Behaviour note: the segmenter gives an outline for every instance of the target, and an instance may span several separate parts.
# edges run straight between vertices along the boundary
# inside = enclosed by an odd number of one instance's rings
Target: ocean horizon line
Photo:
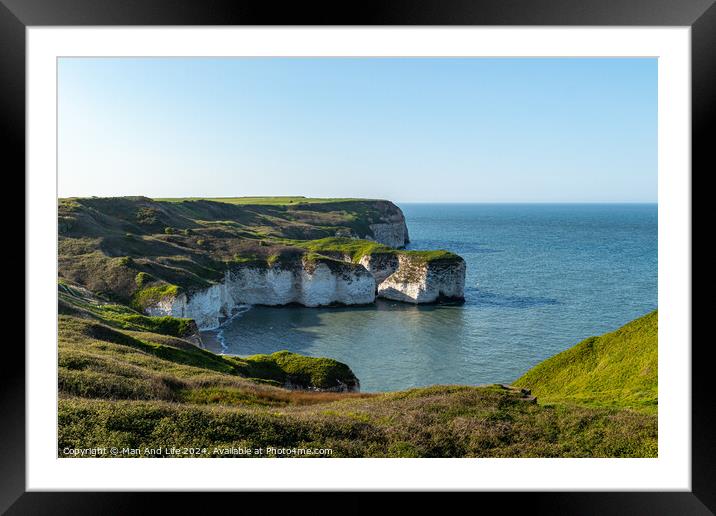
[[[253,198],[259,199],[268,198],[294,198],[317,199],[387,200],[399,204],[413,204],[474,205],[478,204],[483,205],[651,205],[658,204],[658,201],[612,201],[608,200],[592,201],[493,201],[472,200],[458,201],[434,200],[407,200],[393,199],[389,197],[355,197],[295,195],[222,195],[218,196],[202,195],[168,196],[164,195],[129,194],[125,195],[58,195],[57,199],[107,198],[130,197],[145,197],[153,200],[174,199],[203,199],[210,200],[214,199]]]
[[[395,200],[394,202],[400,204],[435,204],[474,205],[478,204],[483,205],[657,205],[659,201],[405,201]]]

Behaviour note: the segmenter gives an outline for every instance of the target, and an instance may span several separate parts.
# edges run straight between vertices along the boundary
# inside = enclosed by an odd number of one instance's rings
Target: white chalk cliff
[[[441,300],[464,299],[465,267],[464,259],[445,261],[438,260],[432,261],[424,261],[412,259],[409,255],[398,255],[398,265],[395,271],[378,285],[378,297],[410,303],[433,303]]]
[[[276,306],[294,303],[309,307],[325,306],[338,304],[357,305],[373,303],[376,297],[417,304],[453,300],[462,300],[464,296],[465,261],[461,258],[428,262],[405,253],[378,253],[363,258],[359,264],[331,260],[315,263],[303,261],[299,265],[266,267],[256,266],[238,266],[226,272],[222,282],[205,289],[165,298],[146,309],[147,314],[158,316],[167,315],[194,319],[201,330],[216,328],[241,305],[261,305]]]
[[[372,303],[375,298],[376,283],[372,275],[361,265],[331,261],[314,263],[303,261],[300,265],[267,267],[253,266],[241,266],[225,272],[223,281],[206,289],[187,293],[181,293],[174,297],[168,297],[145,310],[150,315],[168,315],[194,319],[201,330],[217,328],[223,320],[229,317],[240,304],[278,306],[294,303],[309,307],[325,306],[334,304],[355,305]]]
[[[402,248],[409,243],[409,238],[407,226],[401,212],[399,217],[395,215],[394,220],[369,225],[371,231],[373,235],[369,235],[364,238],[375,241],[394,248]]]

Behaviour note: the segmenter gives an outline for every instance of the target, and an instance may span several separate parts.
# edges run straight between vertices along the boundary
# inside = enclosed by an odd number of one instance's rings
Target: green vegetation
[[[138,272],[135,278],[135,282],[139,288],[142,288],[149,283],[156,281],[150,274],[143,272]]]
[[[232,359],[243,365],[238,368],[245,376],[273,380],[282,385],[289,383],[301,386],[311,386],[322,389],[329,389],[341,385],[355,386],[355,379],[349,367],[342,363],[329,358],[316,358],[299,355],[286,351],[280,351],[269,355],[262,354],[250,356],[245,359]]]
[[[461,259],[446,251],[408,251],[391,249],[371,241],[370,225],[395,215],[397,208],[387,201],[347,199],[308,199],[299,197],[153,200],[144,197],[63,199],[59,203],[59,447],[159,447],[173,442],[183,446],[218,447],[271,446],[332,448],[334,457],[651,457],[657,455],[657,420],[656,313],[650,314],[611,334],[589,339],[541,364],[517,381],[518,388],[499,386],[437,386],[383,394],[337,392],[358,383],[348,366],[332,359],[306,357],[283,351],[267,355],[233,357],[213,354],[202,348],[194,320],[143,315],[144,309],[160,300],[219,282],[227,268],[251,264],[325,263],[330,267],[350,267],[367,254],[409,255],[417,270],[422,263]]]
[[[437,386],[383,394],[368,394],[282,389],[285,384],[330,389],[356,381],[348,366],[330,359],[304,357],[284,351],[268,355],[233,357],[215,355],[186,340],[134,325],[154,318],[135,318],[130,308],[102,304],[79,287],[60,284],[59,353],[59,451],[66,447],[162,447],[168,442],[208,448],[204,455],[211,457],[214,447],[331,447],[334,457],[646,457],[657,456],[656,414],[615,408],[581,406],[571,403],[540,404],[526,391],[506,386]]]
[[[287,382],[303,388],[336,388],[344,384],[352,385],[356,380],[348,367],[332,360],[297,356],[287,352],[244,359],[217,355],[204,350],[185,340],[167,337],[151,332],[122,331],[94,322],[75,317],[62,315],[60,319],[60,390],[62,394],[94,398],[162,399],[175,400],[187,395],[192,387],[206,388],[215,385],[248,385],[253,380],[274,385],[282,385]],[[186,379],[200,377],[203,381],[191,386]],[[228,374],[228,378],[212,378],[211,373]],[[161,395],[155,393],[158,383],[163,386]],[[314,378],[322,383],[318,386],[311,383]]]
[[[283,206],[295,204],[315,204],[338,203],[362,201],[372,201],[368,199],[346,198],[309,198],[301,196],[279,196],[253,197],[249,196],[247,197],[228,197],[224,198],[220,197],[212,198],[191,197],[183,198],[155,198],[154,201],[169,202],[206,201],[222,202],[230,204],[245,205],[260,205]]]
[[[409,256],[418,262],[428,263],[442,261],[447,261],[460,260],[461,258],[457,255],[448,251],[442,250],[431,250],[429,251],[399,251],[399,253]]]
[[[276,385],[289,384],[308,389],[333,389],[356,386],[356,379],[349,367],[332,359],[305,357],[286,351],[244,358],[216,355],[198,347],[184,338],[197,338],[197,329],[194,320],[170,317],[151,317],[142,315],[123,305],[106,304],[83,289],[63,283],[58,286],[59,304],[60,364],[71,354],[83,364],[97,360],[100,354],[116,365],[127,360],[131,353],[136,355],[132,363],[144,367],[148,365],[147,356],[170,361],[163,366],[169,371],[175,371],[178,376],[169,383],[177,388],[182,387],[182,377],[195,375],[196,371],[177,369],[177,365],[188,366]],[[74,381],[61,383],[61,391],[77,392],[86,397],[103,397],[101,391],[93,391],[92,385],[97,379],[109,386],[113,379],[102,378],[102,373],[113,373],[95,365],[88,374],[80,374],[87,367],[70,367]],[[84,384],[76,380],[88,375],[92,380]],[[151,362],[156,371],[162,370],[162,364]],[[137,391],[136,374],[132,374],[134,387],[133,392]],[[151,389],[147,389],[142,399],[150,397]],[[123,379],[115,379],[118,386],[123,384]]]
[[[364,256],[372,254],[391,254],[409,256],[417,263],[425,263],[443,260],[456,260],[461,258],[457,255],[445,250],[424,251],[400,250],[391,248],[373,241],[342,237],[329,237],[303,242],[293,240],[290,244],[301,247],[317,254],[334,254],[348,257],[355,263],[359,262]]]
[[[127,267],[131,267],[130,268],[135,266],[135,263],[132,257],[126,256],[119,258],[118,263],[122,266]]]
[[[179,286],[167,284],[161,284],[159,285],[145,286],[136,291],[133,298],[132,305],[141,310],[142,310],[157,303],[163,299],[176,297],[180,291]]]
[[[537,365],[513,384],[531,389],[542,403],[557,403],[633,409],[656,414],[658,402],[658,345],[658,312],[654,311],[629,323],[616,331],[597,337],[591,337]]]
[[[115,328],[137,331],[144,331],[179,337],[184,337],[196,332],[196,325],[192,319],[178,318],[167,316],[146,316],[124,305],[102,302],[87,292],[68,285],[64,282],[60,282],[58,289],[58,310],[61,315],[73,315],[96,320]]]
[[[324,393],[303,393],[300,399],[273,397],[271,393],[281,390],[267,386],[256,386],[253,391],[238,383],[233,386],[193,389],[190,394],[176,394],[181,401],[139,400],[92,400],[81,397],[62,398],[59,405],[59,447],[161,447],[168,442],[208,449],[201,455],[212,456],[213,447],[319,447],[332,449],[334,457],[648,457],[657,454],[656,419],[640,413],[573,407],[542,407],[529,401],[518,391],[476,387],[431,387],[396,393],[373,396]],[[161,387],[156,387],[156,395],[165,394]],[[133,395],[130,385],[126,392]]]
[[[292,244],[318,254],[325,253],[334,253],[349,257],[352,261],[357,263],[363,256],[377,252],[398,252],[387,246],[372,241],[342,237],[327,237],[327,238],[305,241],[293,241]]]
[[[131,382],[135,387],[139,384],[137,378],[149,376],[148,380],[157,380],[150,375],[138,375],[137,367],[151,368],[156,372],[174,373],[176,377],[169,383],[176,387],[186,387],[181,383],[183,378],[209,372],[220,373],[277,385],[292,384],[302,388],[332,389],[345,385],[354,385],[355,377],[347,366],[331,359],[304,357],[285,351],[272,354],[243,358],[217,355],[202,349],[183,339],[170,338],[153,331],[128,331],[75,316],[61,315],[59,319],[60,337],[60,391],[87,397],[107,397],[92,387],[97,379],[108,385],[114,382],[121,387],[125,383],[123,379],[115,378],[115,369],[102,366],[101,361],[105,365],[120,366],[118,362],[130,362],[136,367]],[[151,381],[141,389],[135,388],[133,392],[144,391],[140,398],[151,398],[152,388]],[[61,368],[72,369],[74,381],[70,383],[62,380],[67,372]],[[87,375],[88,382],[77,382]],[[161,359],[171,363],[162,364],[155,359]],[[105,378],[107,373],[113,378]],[[209,384],[205,382],[201,385],[205,387]]]
[[[242,265],[270,266],[299,263],[304,254],[309,261],[343,259],[346,252],[356,260],[367,252],[393,250],[365,239],[373,236],[370,225],[400,218],[400,210],[389,201],[350,199],[313,199],[298,197],[152,200],[144,197],[121,197],[117,198],[82,198],[60,199],[58,209],[59,237],[59,278],[84,287],[113,301],[141,310],[150,304],[181,290],[187,292],[206,288],[222,279],[227,268]]]
[[[295,197],[268,198],[184,199],[154,200],[142,197],[84,198],[61,199],[58,207],[59,231],[59,274],[61,279],[86,288],[118,304],[128,305],[139,311],[178,293],[204,289],[223,280],[226,269],[241,266],[273,267],[322,262],[336,270],[345,270],[344,261],[357,262],[367,254],[388,254],[411,256],[417,265],[428,262],[460,260],[458,256],[446,251],[409,251],[393,249],[368,239],[373,236],[370,226],[375,223],[400,219],[400,210],[389,201],[350,199],[314,199]]]

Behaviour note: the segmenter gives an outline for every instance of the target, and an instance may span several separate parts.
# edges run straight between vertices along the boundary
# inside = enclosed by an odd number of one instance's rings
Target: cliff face
[[[252,265],[236,267],[226,272],[223,281],[206,289],[166,297],[145,309],[147,314],[157,316],[167,315],[194,319],[201,330],[214,329],[232,315],[239,305],[256,305],[277,306],[295,303],[309,307],[370,304],[377,297],[416,304],[464,300],[465,261],[457,256],[429,261],[420,254],[383,252],[365,256],[358,264],[330,259],[314,261],[303,260],[297,264],[266,267]]]
[[[363,256],[359,263],[371,273],[375,279],[377,287],[380,284],[398,269],[399,261],[398,254],[391,252],[378,252]]]
[[[392,202],[379,200],[362,201],[362,208],[354,208],[357,215],[356,223],[348,233],[342,230],[336,231],[335,236],[351,236],[355,238],[370,240],[394,248],[404,248],[409,242],[408,228],[402,210]],[[343,206],[334,206],[329,204],[327,208],[344,210]]]
[[[378,223],[369,224],[372,236],[368,235],[364,238],[395,248],[402,248],[409,243],[409,237],[407,225],[403,213],[398,207],[393,205],[395,209],[382,217],[382,221]]]
[[[398,268],[378,285],[378,296],[382,298],[411,303],[432,303],[440,301],[464,301],[465,263],[461,257],[445,260],[424,261],[405,255],[398,255]]]
[[[366,238],[391,247],[398,248],[404,247],[409,241],[408,233],[406,224],[404,222],[400,223],[387,223],[371,224],[370,227],[373,234],[373,237],[367,236]]]
[[[336,304],[353,305],[368,304],[374,302],[376,286],[374,277],[362,266],[350,263],[326,260],[318,263],[303,261],[297,265],[268,267],[246,266],[237,267],[226,272],[223,282],[202,290],[167,297],[145,310],[150,315],[169,315],[194,319],[201,329],[217,328],[240,304],[278,306],[294,303],[309,307],[327,306]]]

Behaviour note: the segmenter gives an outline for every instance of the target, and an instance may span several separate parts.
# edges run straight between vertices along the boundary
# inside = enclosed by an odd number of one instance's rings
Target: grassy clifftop
[[[364,256],[372,254],[387,254],[402,255],[410,257],[417,263],[426,263],[436,261],[452,261],[463,260],[457,255],[445,250],[423,251],[395,249],[372,241],[340,237],[328,237],[326,238],[302,242],[298,241],[291,242],[292,244],[310,251],[330,255],[341,255],[349,258],[354,262],[359,262]]]
[[[264,266],[281,265],[292,266],[304,260],[330,260],[331,256],[321,256],[315,240],[336,238],[362,246],[380,246],[372,242],[356,239],[373,237],[371,224],[402,219],[401,211],[392,202],[380,200],[281,198],[236,198],[215,200],[197,199],[176,199],[160,201],[142,197],[80,198],[61,199],[58,208],[60,278],[118,302],[140,309],[157,298],[180,291],[205,288],[222,279],[227,267],[250,264]]]
[[[658,405],[658,312],[654,311],[633,321],[613,332],[597,337],[591,337],[537,365],[516,381],[514,385],[531,389],[542,403],[568,403],[592,406],[604,406],[635,409],[655,413]]]
[[[196,197],[174,198],[155,198],[154,201],[173,202],[198,201],[211,201],[242,205],[259,205],[282,206],[317,204],[338,204],[368,201],[370,202],[379,200],[352,198],[308,198],[304,196],[245,196],[243,197],[222,197],[208,198]]]

